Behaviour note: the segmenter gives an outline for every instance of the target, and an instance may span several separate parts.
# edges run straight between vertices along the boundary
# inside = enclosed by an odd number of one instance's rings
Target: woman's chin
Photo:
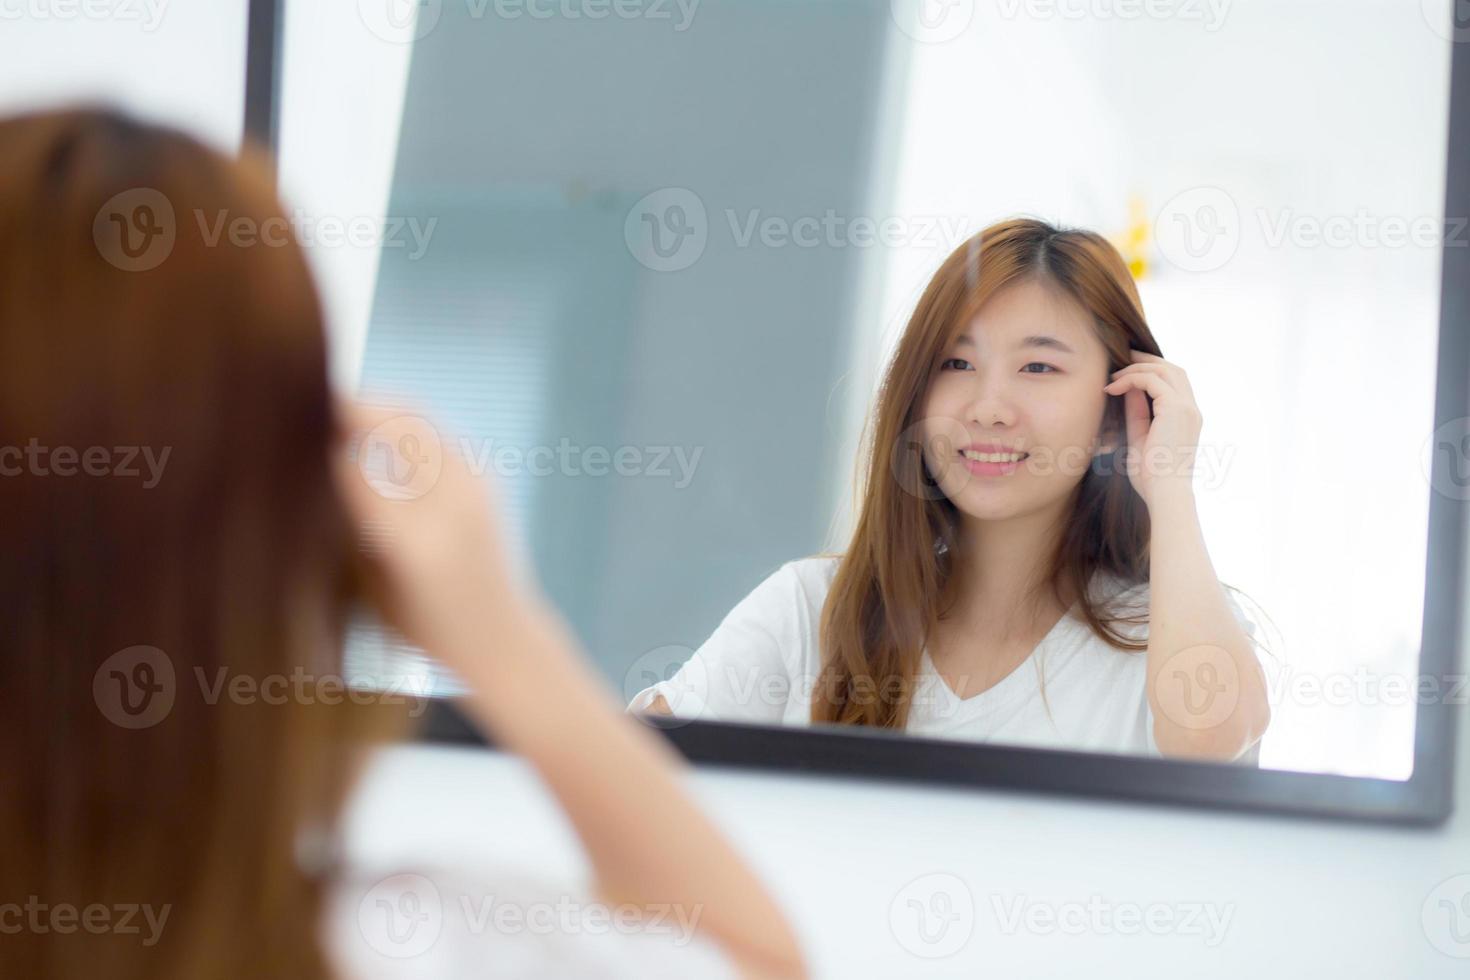
[[[968,519],[983,521],[992,521],[1005,520],[1018,516],[1030,509],[1023,500],[1011,493],[989,491],[977,492],[968,489],[966,493],[951,498],[958,511]]]

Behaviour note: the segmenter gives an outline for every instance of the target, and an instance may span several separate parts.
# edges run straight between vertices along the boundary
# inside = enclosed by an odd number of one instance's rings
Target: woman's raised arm
[[[424,446],[421,438],[415,451],[440,453],[438,477],[418,495],[377,492],[346,453],[338,471],[353,515],[375,546],[376,598],[386,618],[412,641],[443,661],[470,688],[470,711],[496,742],[530,760],[561,804],[587,850],[604,900],[638,906],[682,906],[749,977],[804,977],[807,971],[793,931],[763,886],[679,784],[685,763],[661,738],[629,716],[585,662],[570,631],[530,581],[516,580],[504,549],[488,482],[476,478],[457,454],[443,447]],[[350,426],[391,450],[425,424],[421,418],[392,410],[348,408]],[[356,443],[359,456],[374,447]]]

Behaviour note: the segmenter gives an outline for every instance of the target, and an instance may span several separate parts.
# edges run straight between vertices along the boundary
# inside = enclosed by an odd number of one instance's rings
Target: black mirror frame
[[[1257,769],[1241,766],[933,740],[885,732],[787,728],[641,716],[693,762],[756,769],[976,787],[1057,795],[1324,818],[1424,825],[1441,825],[1453,811],[1456,726],[1455,706],[1439,701],[1418,706],[1413,771],[1406,781]],[[1432,455],[1420,675],[1446,680],[1459,675],[1466,532],[1466,502],[1435,490],[1447,476],[1436,451]],[[1434,420],[1436,436],[1444,425],[1465,427],[1470,416],[1470,250],[1445,238],[1443,260]],[[249,0],[244,118],[245,138],[277,157],[285,0]],[[1470,216],[1470,42],[1452,43],[1445,229]],[[428,741],[493,746],[465,717],[453,699],[432,699],[420,735]]]

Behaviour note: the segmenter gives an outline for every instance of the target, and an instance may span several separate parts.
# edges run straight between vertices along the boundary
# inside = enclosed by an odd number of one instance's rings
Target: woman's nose
[[[1013,424],[1015,420],[1015,407],[1005,380],[997,378],[976,378],[976,390],[968,405],[967,418],[982,425]]]

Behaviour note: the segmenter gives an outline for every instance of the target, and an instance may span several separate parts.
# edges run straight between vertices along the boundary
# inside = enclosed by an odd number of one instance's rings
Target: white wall
[[[288,2],[286,6],[280,145],[280,186],[289,208],[301,208],[304,220],[376,226],[386,214],[412,48],[407,35],[372,29],[356,3]],[[329,330],[334,381],[349,391],[357,383],[381,253],[379,238],[365,242],[349,240],[305,248],[320,287]]]
[[[46,108],[76,101],[102,101],[152,121],[175,125],[228,153],[238,149],[243,120],[246,0],[92,0],[88,4],[29,0],[5,0],[0,3],[0,113]]]

